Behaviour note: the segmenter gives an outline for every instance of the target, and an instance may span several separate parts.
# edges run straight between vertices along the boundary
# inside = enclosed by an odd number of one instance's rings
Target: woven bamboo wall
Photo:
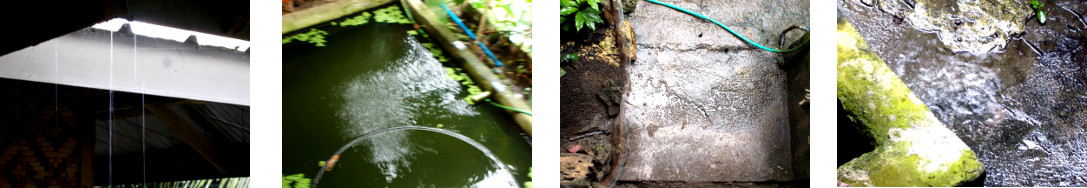
[[[0,94],[0,188],[21,187],[93,187],[92,167],[94,128],[94,105],[88,97],[90,90],[49,84],[4,79],[0,79],[0,88],[6,88]]]

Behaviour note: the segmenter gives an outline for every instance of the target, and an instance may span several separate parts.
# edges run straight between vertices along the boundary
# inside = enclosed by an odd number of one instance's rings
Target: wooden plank
[[[492,91],[494,100],[502,105],[531,112],[531,107],[523,100],[515,96],[513,92],[499,79],[492,73],[492,69],[479,60],[477,55],[473,53],[467,48],[460,49],[453,44],[456,39],[452,31],[448,30],[445,24],[420,0],[404,0],[407,5],[406,9],[411,9],[410,13],[414,15],[415,20],[430,36],[443,49],[448,52],[453,59],[460,63],[463,70],[485,91]],[[532,116],[507,110],[518,125],[529,137],[532,137]],[[477,45],[473,42],[469,42],[464,45]]]

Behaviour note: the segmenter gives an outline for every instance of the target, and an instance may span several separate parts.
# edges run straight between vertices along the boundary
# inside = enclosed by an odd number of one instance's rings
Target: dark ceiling
[[[9,29],[5,31],[8,35],[0,45],[0,55],[4,55],[63,35],[114,18],[124,18],[130,20],[150,23],[249,41],[249,1],[174,0],[132,0],[36,1],[31,1],[5,1],[4,6],[13,11],[0,11],[0,15],[6,18],[9,28],[24,28],[22,29]]]

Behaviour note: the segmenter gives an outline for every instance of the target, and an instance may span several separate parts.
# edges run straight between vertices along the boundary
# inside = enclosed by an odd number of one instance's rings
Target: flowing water
[[[311,43],[295,42],[284,45],[283,70],[283,154],[283,174],[305,173],[311,179],[319,169],[318,163],[328,159],[339,147],[368,132],[390,127],[412,125],[433,127],[441,123],[445,129],[464,135],[488,148],[505,164],[495,164],[481,152],[467,143],[449,136],[430,132],[388,132],[362,142],[343,153],[331,172],[326,172],[320,181],[321,187],[507,187],[529,181],[527,176],[531,165],[530,143],[507,114],[494,106],[484,105],[472,106],[462,100],[467,94],[459,83],[448,78],[443,67],[419,41],[417,37],[405,33],[411,25],[368,23],[361,26],[344,27],[326,26],[318,28],[328,32],[326,47],[314,47]],[[513,173],[516,180],[512,180],[498,165],[504,165]]]
[[[965,16],[947,15],[924,19],[910,18],[910,12],[917,12],[924,0],[895,1],[839,0],[838,13],[852,23],[871,46],[947,127],[951,129],[978,154],[987,169],[981,180],[984,186],[1087,186],[1087,63],[1087,24],[1083,23],[1082,13],[1087,12],[1087,1],[1046,1],[1045,9],[1049,15],[1046,25],[1040,25],[1030,8],[1021,3],[1003,4],[985,1],[978,7],[979,1],[960,0],[949,3],[930,3],[928,12],[944,10],[946,14],[956,14],[972,9],[1004,9],[1008,20],[984,16]],[[930,28],[916,28],[915,20],[944,21],[947,31]],[[1022,24],[1022,32],[1011,29],[957,31],[962,24],[975,28],[1016,28],[1008,25],[998,26],[985,24]],[[880,9],[891,3],[904,4],[895,9]]]

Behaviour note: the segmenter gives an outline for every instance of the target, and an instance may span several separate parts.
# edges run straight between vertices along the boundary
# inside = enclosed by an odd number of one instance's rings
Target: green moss
[[[872,137],[880,144],[886,142],[888,130],[893,127],[902,128],[911,128],[911,123],[927,121],[930,111],[895,74],[867,45],[850,24],[839,24],[838,33],[838,88],[837,95],[845,109],[856,114],[854,118],[867,126]]]
[[[919,155],[907,153],[909,144],[900,143],[892,146],[881,147],[871,152],[865,154],[839,167],[838,172],[838,180],[853,186],[880,186],[903,187],[944,187],[955,186],[965,181],[973,180],[979,176],[984,168],[976,159],[974,153],[968,149],[964,149],[959,160],[950,164],[946,169],[925,173],[919,165],[923,159]]]
[[[838,181],[855,186],[952,186],[977,178],[984,169],[973,152],[938,121],[930,111],[864,41],[852,26],[839,18],[838,35],[838,88],[837,95],[844,109],[852,113],[850,118],[863,124],[866,133],[872,136],[876,141],[876,149],[838,167]]]

